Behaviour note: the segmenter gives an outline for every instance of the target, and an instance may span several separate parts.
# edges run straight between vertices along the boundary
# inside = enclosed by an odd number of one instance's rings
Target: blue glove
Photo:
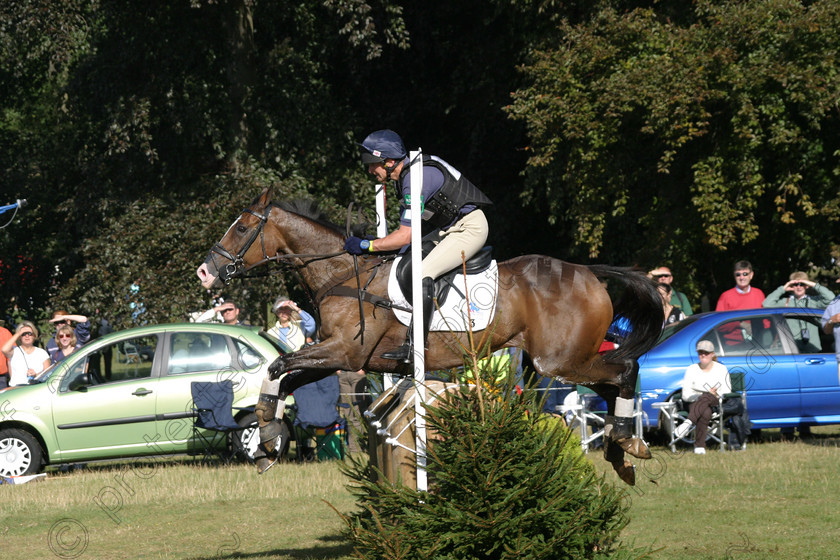
[[[371,244],[369,240],[353,236],[351,236],[345,241],[344,249],[349,253],[355,255],[361,255],[368,252]]]

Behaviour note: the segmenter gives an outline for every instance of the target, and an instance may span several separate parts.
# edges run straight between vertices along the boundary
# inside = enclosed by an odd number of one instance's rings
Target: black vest
[[[460,209],[469,204],[479,207],[485,207],[493,204],[491,200],[462,174],[459,179],[455,178],[446,166],[424,154],[422,164],[440,170],[444,177],[444,184],[430,199],[425,201],[422,216],[422,228],[423,234],[449,225],[458,217]],[[402,199],[403,180],[410,170],[410,166],[405,166],[400,175],[399,182],[395,185],[398,199]]]

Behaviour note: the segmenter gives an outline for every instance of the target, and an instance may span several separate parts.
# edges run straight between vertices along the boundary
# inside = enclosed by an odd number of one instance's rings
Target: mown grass
[[[51,472],[46,481],[17,486],[0,485],[0,532],[3,559],[62,558],[121,559],[239,558],[293,560],[325,559],[347,560],[353,550],[341,538],[342,521],[326,502],[333,504],[340,511],[350,511],[354,506],[336,462],[309,464],[280,464],[261,477],[248,465],[203,467],[191,462],[156,460],[110,465],[92,465],[67,473]],[[821,428],[810,441],[781,442],[773,433],[765,433],[768,443],[751,444],[745,452],[710,452],[703,457],[687,453],[674,455],[662,447],[653,447],[654,459],[639,465],[636,487],[628,491],[631,521],[623,537],[639,545],[654,543],[659,550],[651,556],[657,560],[685,559],[748,560],[775,558],[820,560],[837,557],[836,544],[840,539],[840,513],[835,502],[840,491],[836,465],[840,450],[840,428]],[[598,452],[591,452],[593,463],[611,480],[617,480]]]

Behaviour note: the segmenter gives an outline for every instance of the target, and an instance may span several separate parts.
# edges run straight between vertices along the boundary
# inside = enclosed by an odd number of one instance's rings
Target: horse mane
[[[326,213],[320,207],[319,203],[313,199],[303,198],[296,199],[286,200],[274,204],[286,211],[303,217],[313,221],[336,232],[342,236],[346,236],[346,228],[331,221]],[[366,222],[360,223],[352,223],[350,226],[350,234],[359,236],[364,234],[370,224]]]

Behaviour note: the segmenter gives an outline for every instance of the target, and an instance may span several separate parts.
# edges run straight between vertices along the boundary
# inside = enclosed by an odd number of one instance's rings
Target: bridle
[[[257,226],[253,228],[248,237],[238,251],[234,255],[218,242],[212,247],[209,253],[208,258],[214,265],[218,273],[218,277],[226,286],[233,279],[242,275],[249,270],[268,262],[298,259],[308,259],[296,268],[303,268],[313,262],[334,257],[345,254],[346,251],[322,254],[306,254],[296,253],[268,256],[265,246],[265,225],[273,208],[279,206],[271,202],[263,209],[262,215],[248,208],[243,210],[242,214],[251,214],[259,220]],[[243,257],[255,242],[259,236],[261,250],[263,255],[261,259],[247,267]],[[221,267],[217,262],[214,255],[218,255],[229,262]]]

